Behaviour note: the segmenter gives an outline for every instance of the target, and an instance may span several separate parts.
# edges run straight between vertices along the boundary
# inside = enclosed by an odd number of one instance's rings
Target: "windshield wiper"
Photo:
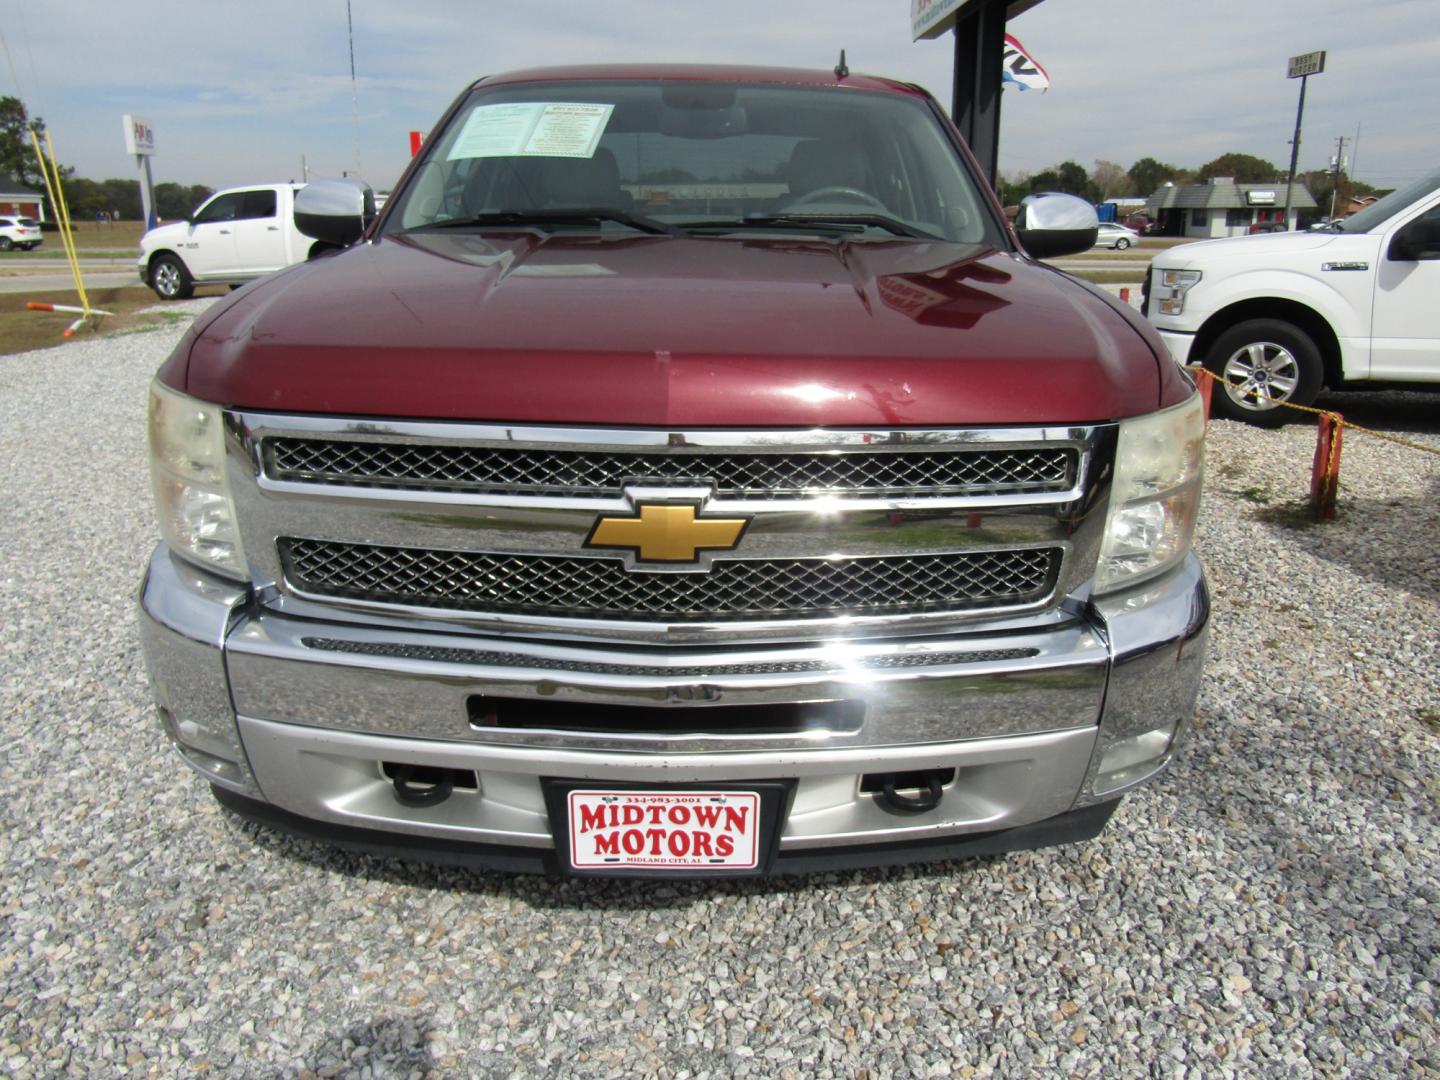
[[[612,208],[568,208],[549,210],[519,210],[484,212],[470,217],[436,221],[407,230],[411,232],[454,228],[500,226],[523,226],[543,229],[579,225],[598,225],[604,222],[615,222],[647,234],[681,236],[682,231],[651,218]]]
[[[936,239],[940,238],[918,230],[900,220],[887,215],[871,213],[843,214],[819,213],[751,213],[740,219],[688,222],[678,227],[689,230],[702,230],[709,229],[730,230],[753,227],[808,231],[820,230],[847,233],[863,232],[867,228],[879,228],[899,236],[910,238]]]

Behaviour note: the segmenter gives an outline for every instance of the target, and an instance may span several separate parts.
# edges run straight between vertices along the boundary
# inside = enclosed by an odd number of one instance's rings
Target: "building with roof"
[[[1364,195],[1360,196],[1354,196],[1349,199],[1343,211],[1343,215],[1348,217],[1366,208],[1378,200],[1379,197],[1375,195]]]
[[[1316,201],[1302,182],[1291,186],[1290,217],[1285,220],[1286,187],[1285,183],[1236,183],[1233,178],[1215,177],[1207,183],[1187,185],[1165,185],[1147,198],[1146,211],[1158,225],[1158,234],[1204,239],[1244,235],[1253,231],[1296,230],[1300,210],[1317,209]]]
[[[44,196],[4,175],[0,175],[0,214],[32,218],[38,221],[44,222]]]

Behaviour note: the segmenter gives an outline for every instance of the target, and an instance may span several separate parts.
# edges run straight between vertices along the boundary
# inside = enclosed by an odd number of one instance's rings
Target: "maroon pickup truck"
[[[141,586],[142,637],[161,722],[176,748],[230,809],[273,826],[363,850],[518,870],[642,876],[765,874],[996,852],[1093,837],[1125,794],[1170,763],[1193,711],[1205,649],[1209,597],[1191,544],[1199,493],[1204,418],[1195,390],[1147,324],[1123,304],[1034,260],[1091,245],[1094,210],[1065,195],[1031,197],[1012,229],[953,126],[923,90],[880,78],[761,68],[586,67],[487,76],[449,109],[379,216],[362,184],[313,183],[296,198],[296,224],[337,251],[257,281],[207,311],[155,377],[149,442],[162,537]]]

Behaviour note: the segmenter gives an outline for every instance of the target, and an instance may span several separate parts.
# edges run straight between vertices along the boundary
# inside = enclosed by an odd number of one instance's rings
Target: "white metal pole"
[[[142,203],[142,209],[146,231],[155,228],[157,221],[150,163],[148,155],[136,155],[137,165],[141,173],[140,183]]]

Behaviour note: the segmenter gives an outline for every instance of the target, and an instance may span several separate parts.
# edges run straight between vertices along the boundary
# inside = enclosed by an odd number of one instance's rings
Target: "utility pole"
[[[359,177],[361,173],[360,150],[360,132],[358,116],[358,93],[356,85],[356,80],[353,35],[353,22],[350,0],[346,0],[347,18],[347,30],[349,46],[350,74],[352,97],[352,116],[354,132],[354,140],[355,176]]]
[[[1336,204],[1340,179],[1345,164],[1344,155],[1344,147],[1346,140],[1343,135],[1337,138],[1337,151],[1332,163],[1332,193],[1329,220],[1334,221]]]
[[[1284,221],[1288,230],[1292,198],[1292,191],[1296,172],[1301,135],[1307,81],[1310,75],[1322,73],[1324,70],[1326,51],[1318,51],[1289,58],[1287,78],[1299,78],[1301,83],[1297,116],[1292,145],[1284,208]]]

